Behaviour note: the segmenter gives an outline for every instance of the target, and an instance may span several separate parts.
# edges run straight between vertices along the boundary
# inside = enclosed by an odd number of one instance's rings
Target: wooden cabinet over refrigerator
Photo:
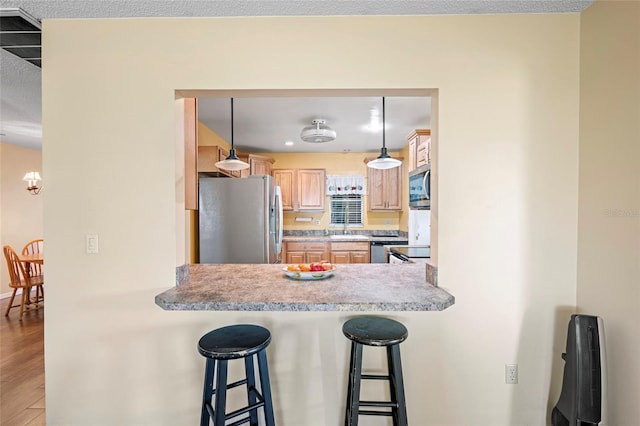
[[[431,163],[431,129],[417,129],[407,136],[409,147],[409,158],[408,171],[411,171],[423,165]]]

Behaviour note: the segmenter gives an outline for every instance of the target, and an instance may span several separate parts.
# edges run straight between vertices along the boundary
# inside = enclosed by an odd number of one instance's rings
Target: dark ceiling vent
[[[39,21],[28,14],[21,9],[15,8],[5,8],[0,10],[0,47],[34,65],[41,67],[41,26]]]

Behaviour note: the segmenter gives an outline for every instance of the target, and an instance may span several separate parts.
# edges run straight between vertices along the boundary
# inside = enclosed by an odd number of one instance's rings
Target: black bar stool
[[[201,418],[201,426],[209,426],[212,418],[215,426],[224,426],[226,421],[245,414],[249,416],[237,420],[228,425],[238,425],[250,422],[250,426],[258,426],[258,409],[263,409],[267,426],[275,426],[266,353],[266,349],[271,340],[271,334],[267,329],[256,325],[241,324],[223,327],[212,331],[206,334],[198,341],[198,352],[206,358],[206,363]],[[242,385],[246,385],[247,397],[247,406],[236,410],[230,413],[226,414],[226,402],[227,390]],[[228,360],[244,358],[245,366],[245,379],[227,385],[227,374]],[[254,371],[254,355],[257,359],[259,376],[260,390],[256,388],[256,379]],[[212,406],[212,397],[215,401]]]
[[[343,326],[343,334],[352,341],[351,346],[350,366],[345,421],[345,426],[358,426],[358,415],[393,416],[393,426],[407,426],[407,416],[399,344],[408,338],[408,331],[404,325],[394,320],[380,317],[359,317],[346,321]],[[370,375],[361,373],[363,345],[386,347],[388,375]],[[390,401],[360,401],[360,387],[362,379],[379,380],[388,380],[391,399]],[[391,408],[391,411],[381,410],[363,410],[359,407]]]

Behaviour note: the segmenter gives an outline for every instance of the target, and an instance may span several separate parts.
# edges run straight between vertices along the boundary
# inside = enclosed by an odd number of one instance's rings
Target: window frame
[[[329,222],[329,226],[334,227],[345,227],[345,208],[337,208],[344,204],[348,207],[352,207],[347,210],[347,221],[346,228],[355,228],[364,226],[364,196],[360,194],[343,194],[339,195],[330,195],[329,198],[330,213]]]

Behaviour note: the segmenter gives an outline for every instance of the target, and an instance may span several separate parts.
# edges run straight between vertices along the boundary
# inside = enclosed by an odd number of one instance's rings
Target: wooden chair
[[[21,320],[24,312],[31,310],[37,310],[43,308],[43,303],[37,299],[31,300],[30,293],[32,287],[40,288],[43,294],[42,288],[44,280],[42,276],[37,276],[31,277],[27,272],[24,265],[20,260],[16,252],[8,245],[3,247],[3,250],[10,276],[10,281],[9,285],[13,290],[5,315],[8,316],[11,308],[20,307],[19,319]],[[21,300],[20,304],[14,305],[14,300],[18,289],[22,289]]]
[[[23,247],[22,251],[22,255],[39,253],[43,253],[43,239],[36,239],[29,242]],[[43,277],[43,265],[38,263],[29,263],[27,271],[31,277],[36,277],[40,276]],[[44,300],[44,291],[43,286],[38,286],[36,289],[36,300],[40,301]]]

